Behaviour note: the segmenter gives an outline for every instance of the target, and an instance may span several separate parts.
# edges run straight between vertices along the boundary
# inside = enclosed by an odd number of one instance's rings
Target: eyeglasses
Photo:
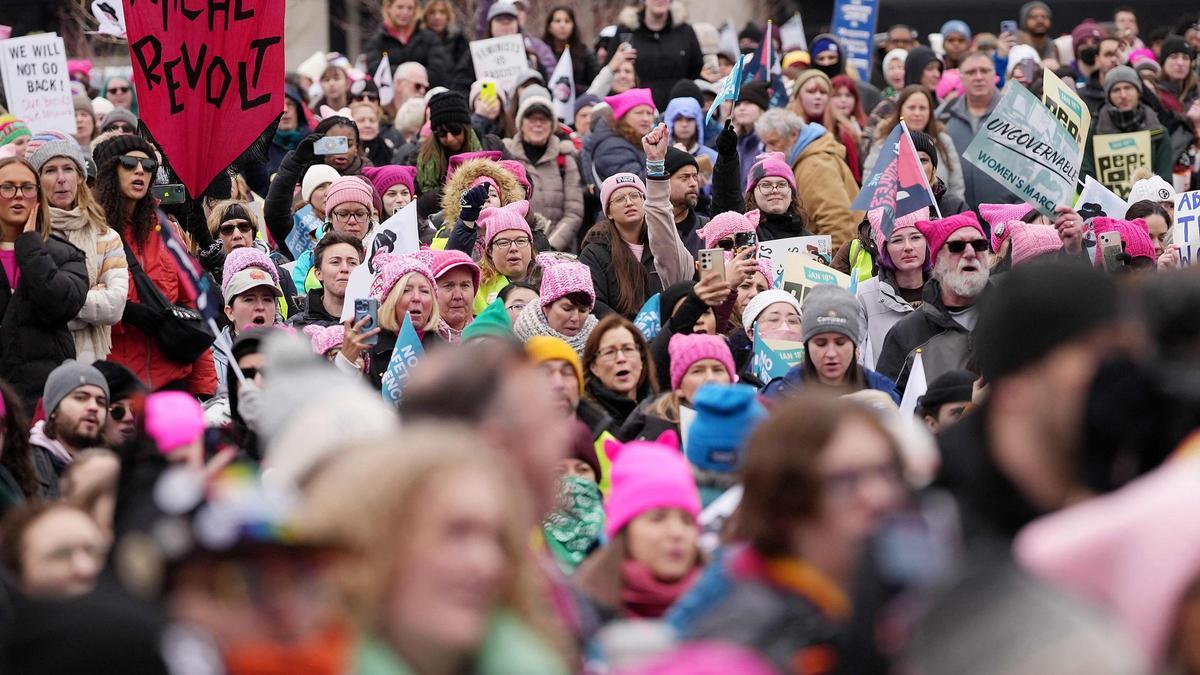
[[[770,182],[760,181],[756,186],[758,190],[764,194],[770,194],[776,192],[783,193],[790,189],[790,184],[785,181],[777,182]]]
[[[635,204],[643,202],[645,199],[641,192],[635,191],[627,194],[619,198],[614,198],[610,200],[610,205],[624,205]]]
[[[19,192],[23,198],[31,198],[37,195],[38,185],[31,183],[27,183],[19,185],[8,183],[0,184],[0,197],[7,199],[14,198]]]
[[[624,345],[611,347],[603,350],[598,353],[598,360],[611,361],[616,359],[619,355],[624,354],[628,359],[632,360],[636,358],[640,359],[641,353],[636,345]]]
[[[122,155],[119,157],[120,165],[126,169],[132,171],[140,164],[143,170],[147,173],[155,173],[159,163],[154,159],[137,157],[130,155]]]
[[[107,94],[125,94],[130,92],[131,88],[127,86],[118,86],[107,89]]]
[[[987,241],[983,239],[950,241],[945,244],[947,249],[953,254],[960,254],[964,252],[967,246],[970,246],[977,254],[987,250],[989,245]]]
[[[335,211],[332,213],[333,217],[341,221],[348,222],[352,220],[359,221],[363,221],[367,220],[370,214],[364,210],[351,212],[341,211]]]
[[[864,483],[868,480],[875,479],[891,485],[898,485],[902,483],[902,473],[899,467],[894,463],[888,463],[879,466],[841,472],[831,473],[823,478],[824,488],[835,498],[844,498],[853,494]]]
[[[254,226],[245,221],[229,221],[221,225],[219,229],[221,235],[226,236],[230,236],[234,233],[235,229],[244,234],[251,234],[254,230]]]
[[[109,413],[113,420],[120,422],[124,421],[128,416],[132,421],[134,414],[133,408],[127,404],[119,403],[111,405],[108,409]]]
[[[455,124],[449,125],[442,125],[436,128],[433,132],[435,137],[458,136],[462,135],[466,132],[463,126]]]
[[[513,239],[503,238],[493,240],[492,245],[495,248],[499,248],[503,249],[512,248],[522,249],[530,245],[531,241],[528,237],[518,237]]]

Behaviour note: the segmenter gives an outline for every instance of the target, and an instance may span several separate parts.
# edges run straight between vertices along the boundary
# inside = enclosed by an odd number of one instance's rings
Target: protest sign
[[[900,121],[885,140],[871,175],[866,180],[851,206],[854,210],[871,211],[880,210],[880,226],[885,238],[891,236],[895,218],[911,214],[923,208],[932,208],[936,213],[937,205],[905,123]]]
[[[757,257],[771,262],[774,271],[769,283],[782,276],[785,258],[789,253],[806,253],[815,257],[825,264],[830,264],[832,260],[832,240],[830,235],[812,235],[759,242],[756,249]]]
[[[801,363],[804,356],[804,343],[799,341],[763,337],[760,331],[756,331],[753,348],[753,357],[752,368],[755,375],[761,382],[768,383],[775,378],[782,377],[793,367]]]
[[[734,68],[730,75],[725,79],[722,89],[714,100],[705,118],[705,125],[709,124],[714,116],[720,109],[722,104],[726,101],[736,101],[740,95],[740,91],[743,75],[743,65],[744,59],[737,58]]]
[[[661,294],[656,293],[648,299],[639,311],[635,318],[634,324],[646,339],[651,342],[658,335],[661,330],[660,303]]]
[[[1091,122],[1091,114],[1082,100],[1075,92],[1073,88],[1067,85],[1049,68],[1043,68],[1043,103],[1052,116],[1074,137],[1082,157]]]
[[[363,242],[366,253],[366,266],[374,273],[377,269],[374,256],[384,252],[399,254],[407,254],[416,253],[420,248],[417,221],[417,204],[414,200],[386,220],[365,237]]]
[[[871,67],[874,44],[874,34],[878,17],[879,0],[837,0],[834,6],[831,32],[837,37],[844,51],[847,63],[857,71],[859,81],[867,82],[871,80]]]
[[[1035,96],[1018,83],[1010,82],[1005,88],[1001,99],[991,115],[968,146],[964,158],[1043,214],[1053,217],[1055,205],[1071,203],[1074,198],[1081,157],[1076,141]]]
[[[802,304],[809,290],[819,285],[836,285],[854,292],[850,276],[822,264],[816,259],[804,253],[788,253],[785,257],[782,289],[790,293]]]
[[[680,448],[686,448],[690,430],[697,416],[695,410],[685,404],[680,404],[679,411]]]
[[[1085,176],[1084,190],[1080,194],[1074,206],[1075,210],[1086,220],[1099,216],[1104,216],[1123,219],[1128,208],[1127,202],[1107,188],[1091,176]]]
[[[219,171],[223,171],[248,149],[280,115],[283,108],[284,66],[283,28],[286,0],[260,0],[252,4],[243,2],[199,3],[192,9],[181,3],[124,0],[124,12],[140,117],[192,198],[201,195]]]
[[[555,116],[561,121],[574,126],[575,87],[572,61],[569,46],[563,52],[550,79],[549,88],[553,100]]]
[[[915,355],[900,405],[901,419],[913,421],[919,398],[927,393],[928,387],[922,357],[922,350],[918,349]]]
[[[476,80],[493,79],[509,89],[522,70],[529,68],[529,62],[521,34],[471,41],[469,44],[475,72]]]
[[[1175,218],[1172,230],[1172,241],[1179,249],[1180,262],[1184,266],[1192,266],[1196,264],[1197,256],[1200,252],[1200,191],[1191,191],[1178,194],[1175,201]]]
[[[423,346],[412,324],[411,316],[406,312],[403,324],[397,336],[393,352],[381,381],[381,391],[385,401],[394,406],[399,405],[403,395],[403,390],[410,376],[413,368],[424,354]]]
[[[389,105],[394,99],[394,79],[390,63],[385,51],[371,80],[376,84],[379,94],[379,104],[383,106]]]
[[[805,30],[800,11],[796,11],[790,19],[780,26],[780,35],[783,52],[797,50],[808,51],[808,47]]]
[[[97,33],[108,35],[122,39],[126,38],[126,32],[123,3],[119,0],[94,0],[91,5],[91,12],[98,22]]]
[[[0,76],[3,80],[8,110],[16,117],[24,121],[33,133],[52,130],[62,132],[72,137],[75,133],[75,115],[66,63],[66,54],[63,40],[54,33],[27,36],[0,41]]]
[[[1123,199],[1127,199],[1132,187],[1132,175],[1140,167],[1150,167],[1151,147],[1151,136],[1149,130],[1128,133],[1095,135],[1093,139],[1093,150],[1096,176],[1100,183],[1107,187]]]

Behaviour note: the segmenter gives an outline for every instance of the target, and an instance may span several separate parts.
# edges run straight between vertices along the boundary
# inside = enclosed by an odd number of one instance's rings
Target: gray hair
[[[393,79],[397,82],[415,79],[417,74],[427,74],[425,66],[418,62],[413,61],[409,61],[400,64],[397,68]]]
[[[789,138],[801,132],[805,127],[804,121],[797,114],[782,108],[773,108],[763,113],[755,123],[755,130],[759,137],[769,134],[784,138]]]

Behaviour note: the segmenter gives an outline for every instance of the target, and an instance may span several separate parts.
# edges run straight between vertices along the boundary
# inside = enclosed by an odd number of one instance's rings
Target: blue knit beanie
[[[685,455],[690,463],[700,470],[721,473],[732,473],[740,467],[745,441],[760,421],[766,417],[766,410],[757,400],[757,391],[751,386],[742,384],[726,385],[711,383],[702,386],[695,396],[694,405],[696,417],[688,433],[688,440]]]

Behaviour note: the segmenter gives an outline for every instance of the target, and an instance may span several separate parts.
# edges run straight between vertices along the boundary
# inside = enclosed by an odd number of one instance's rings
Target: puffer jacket
[[[411,61],[420,63],[425,66],[431,87],[444,86],[449,87],[454,83],[450,77],[452,69],[447,52],[437,37],[430,31],[418,26],[412,33],[407,43],[403,43],[381,24],[377,31],[363,46],[363,53],[366,58],[368,73],[375,73],[385,53],[394,74],[402,63]]]
[[[946,132],[950,137],[959,156],[964,188],[963,197],[969,206],[974,207],[981,203],[1017,203],[1019,199],[998,182],[966,160],[964,154],[971,141],[993,112],[1000,98],[999,91],[993,97],[986,114],[975,121],[968,112],[965,96],[959,96],[940,108],[938,112],[939,120],[946,126]],[[951,215],[943,211],[943,216]]]
[[[15,257],[20,273],[16,289],[11,289],[6,274],[0,273],[0,376],[17,390],[29,410],[42,394],[48,375],[65,360],[75,356],[75,346],[67,323],[75,318],[86,301],[88,282],[84,252],[54,234],[44,241],[35,232],[24,232],[15,241]]]
[[[784,376],[776,378],[769,382],[763,390],[763,395],[772,400],[777,400],[799,393],[806,385],[803,378],[803,362],[791,368]],[[901,398],[894,382],[887,377],[867,368],[863,368],[864,389],[879,391],[888,395],[898,406],[901,402]]]
[[[670,90],[681,79],[694,80],[698,78],[703,67],[703,54],[697,38],[691,26],[676,16],[675,8],[673,8],[662,31],[653,31],[646,27],[644,21],[644,12],[637,12],[637,25],[632,30],[630,42],[637,52],[635,67],[640,85],[652,89],[653,99],[658,110],[664,111],[670,99]]]
[[[860,190],[845,161],[845,149],[835,137],[815,123],[805,127],[793,147],[789,157],[802,203],[809,216],[808,227],[813,233],[831,235],[834,250],[855,237],[857,227],[864,214],[851,210],[850,206]]]
[[[606,119],[600,119],[584,141],[584,170],[590,172],[586,179],[596,186],[598,192],[603,181],[612,175],[625,172],[637,174],[643,181],[646,179],[645,156],[643,151],[618,134]]]
[[[930,382],[943,373],[952,369],[973,369],[975,341],[972,334],[952,317],[942,301],[940,283],[932,279],[926,283],[921,307],[898,322],[887,334],[877,361],[877,371],[894,381],[900,393],[904,391],[917,348],[921,348],[926,381]],[[991,291],[991,281],[977,300],[977,304]]]
[[[519,137],[504,139],[504,145],[509,155],[524,166],[529,179],[533,186],[530,202],[531,210],[552,222],[548,235],[551,245],[555,250],[568,251],[573,250],[583,218],[583,192],[577,158],[573,144],[551,134],[544,154],[535,162],[530,160]]]
[[[893,285],[894,276],[881,269],[881,274],[860,283],[857,292],[857,297],[867,322],[867,336],[860,348],[864,362],[864,367],[870,369],[875,368],[887,334],[897,323],[917,309],[905,301],[896,291]]]

